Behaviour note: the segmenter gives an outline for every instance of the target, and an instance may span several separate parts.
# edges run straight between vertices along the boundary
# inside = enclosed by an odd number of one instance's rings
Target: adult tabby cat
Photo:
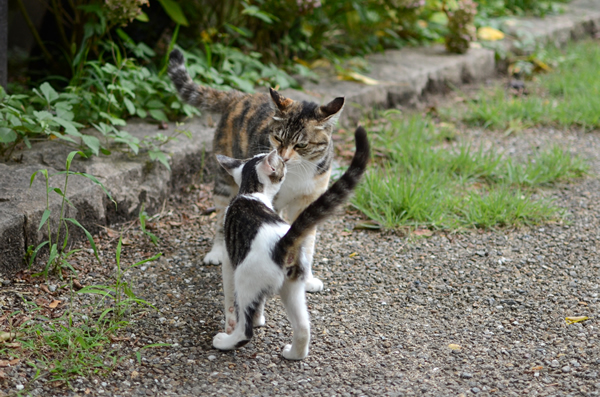
[[[345,201],[358,183],[369,160],[369,144],[365,130],[361,126],[355,131],[356,151],[350,167],[336,183],[303,211],[290,226],[274,211],[273,202],[286,178],[286,162],[274,150],[268,154],[260,154],[248,160],[239,160],[217,154],[218,161],[239,186],[239,192],[226,209],[224,232],[227,254],[223,263],[224,272],[223,283],[235,291],[235,307],[237,320],[233,333],[218,333],[213,340],[213,347],[222,350],[230,350],[244,345],[252,339],[254,326],[262,326],[265,322],[263,312],[265,299],[271,294],[279,292],[293,330],[292,344],[284,347],[282,354],[286,359],[299,360],[307,356],[310,337],[309,319],[305,299],[305,286],[304,279],[308,265],[305,250],[301,243],[306,235]]]
[[[222,91],[195,84],[191,79],[185,67],[183,54],[177,49],[170,54],[168,73],[183,100],[190,104],[222,115],[213,139],[213,153],[240,159],[244,159],[276,149],[286,164],[289,174],[274,201],[274,209],[292,221],[328,187],[333,156],[332,129],[343,110],[344,98],[340,97],[323,106],[311,102],[290,100],[271,88],[270,94],[246,94],[236,90]],[[219,167],[216,177],[214,191],[214,200],[217,213],[217,226],[212,249],[204,259],[204,263],[222,263],[226,255],[222,230],[224,210],[238,190],[233,178]],[[306,235],[304,245],[308,264],[306,275],[307,291],[313,292],[322,290],[323,283],[312,276],[311,266],[313,258],[316,228],[312,228]],[[226,311],[232,310],[233,296],[225,296]]]

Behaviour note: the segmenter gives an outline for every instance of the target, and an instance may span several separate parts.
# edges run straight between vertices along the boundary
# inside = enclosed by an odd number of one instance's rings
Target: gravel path
[[[541,128],[505,138],[499,133],[467,131],[474,141],[503,148],[510,154],[519,155],[553,142],[571,146],[573,151],[591,160],[592,174],[586,179],[542,192],[570,211],[569,224],[552,224],[520,229],[446,235],[439,232],[428,238],[406,236],[400,232],[352,230],[359,216],[348,212],[322,225],[318,238],[314,272],[326,283],[324,292],[308,295],[312,327],[311,351],[303,362],[289,362],[281,357],[281,348],[291,340],[291,330],[278,297],[270,300],[266,306],[267,327],[258,329],[252,342],[236,352],[222,353],[211,348],[212,337],[223,328],[221,277],[219,267],[202,265],[201,259],[210,246],[213,217],[201,214],[210,203],[206,185],[168,203],[155,231],[161,238],[165,258],[131,273],[139,295],[156,304],[160,312],[150,311],[137,316],[127,331],[130,341],[119,342],[125,355],[147,343],[176,343],[174,347],[144,350],[141,366],[133,359],[124,361],[108,378],[75,380],[75,391],[38,385],[32,389],[32,395],[207,396],[259,395],[264,396],[402,396],[406,395],[457,396],[461,395],[528,396],[600,395],[599,295],[600,187],[600,138],[597,133],[562,132]],[[129,258],[138,258],[153,249],[131,228],[125,252]],[[17,366],[0,385],[14,391],[14,376],[31,376],[25,368]],[[99,269],[80,278],[84,285],[102,281],[105,270]],[[106,232],[98,240],[105,258],[112,256],[106,242],[112,238]],[[566,325],[565,316],[590,316],[586,322]]]

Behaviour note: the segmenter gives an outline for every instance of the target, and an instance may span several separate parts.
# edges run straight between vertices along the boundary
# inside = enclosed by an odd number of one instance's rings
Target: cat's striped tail
[[[329,189],[303,211],[292,224],[289,230],[278,242],[273,249],[272,256],[273,260],[284,267],[295,266],[301,243],[311,229],[333,214],[336,209],[346,201],[359,182],[367,166],[370,156],[370,147],[364,127],[358,127],[355,133],[355,140],[356,150],[350,166],[340,179],[333,184]]]
[[[170,53],[169,57],[168,74],[175,86],[182,100],[189,104],[212,112],[223,113],[228,106],[236,99],[246,95],[238,90],[222,91],[213,88],[199,85],[193,82],[184,64],[185,59],[180,50],[176,49]]]

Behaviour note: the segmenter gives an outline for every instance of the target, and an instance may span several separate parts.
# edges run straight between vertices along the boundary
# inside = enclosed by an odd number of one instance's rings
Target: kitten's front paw
[[[255,315],[253,319],[253,327],[262,327],[265,325],[266,321],[265,316],[262,314],[258,315]]]
[[[315,277],[311,277],[306,280],[305,284],[305,288],[307,292],[319,292],[323,290],[323,282]]]
[[[213,339],[213,347],[220,350],[231,350],[235,348],[236,343],[234,339],[231,335],[229,335],[226,333],[218,333]]]
[[[305,351],[299,352],[294,351],[291,345],[287,344],[284,348],[282,352],[283,357],[289,360],[301,360],[305,358],[308,354],[308,348],[305,349]]]
[[[216,265],[223,262],[224,259],[226,254],[225,248],[220,246],[216,246],[212,248],[212,250],[204,257],[203,262],[205,264],[211,264]]]

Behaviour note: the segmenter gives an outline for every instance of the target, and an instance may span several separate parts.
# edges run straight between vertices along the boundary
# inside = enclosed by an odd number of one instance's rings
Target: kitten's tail
[[[336,209],[345,202],[359,182],[365,170],[370,157],[370,147],[364,127],[358,127],[355,134],[356,151],[350,166],[340,179],[333,184],[329,189],[303,211],[292,224],[289,230],[275,245],[272,256],[275,262],[285,267],[294,265],[301,243],[312,228],[333,214]]]
[[[245,95],[245,94],[237,90],[223,91],[217,90],[213,88],[199,85],[193,82],[186,69],[184,63],[184,56],[177,48],[170,53],[169,57],[168,74],[175,86],[182,100],[189,104],[212,112],[223,113],[227,107],[232,101]]]

